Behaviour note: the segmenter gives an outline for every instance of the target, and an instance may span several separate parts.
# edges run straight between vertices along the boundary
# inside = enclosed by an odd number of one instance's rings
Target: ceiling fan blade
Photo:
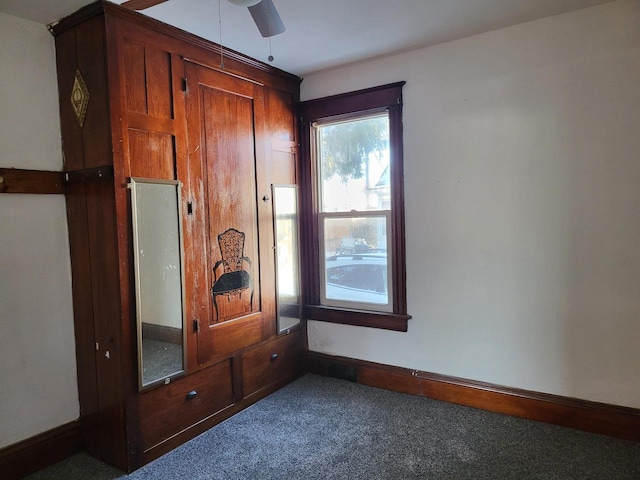
[[[279,14],[278,13],[272,0],[263,0],[254,6],[248,8],[260,32],[263,37],[270,37],[281,33],[285,31],[285,27]]]
[[[120,6],[133,10],[143,10],[145,9],[167,1],[168,0],[130,0],[123,2]]]

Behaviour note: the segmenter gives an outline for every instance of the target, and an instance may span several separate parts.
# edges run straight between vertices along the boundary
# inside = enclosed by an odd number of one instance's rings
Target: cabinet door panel
[[[258,244],[258,230],[256,208],[256,180],[254,130],[254,100],[241,95],[201,84],[200,89],[203,132],[201,147],[206,158],[207,196],[209,209],[208,226],[210,257],[213,264],[213,291],[214,311],[209,323],[214,324],[230,320],[251,313],[260,303],[260,290]]]
[[[171,56],[168,52],[156,49],[148,45],[125,39],[123,43],[123,62],[126,81],[125,86],[127,111],[164,118],[174,118],[173,104]]]
[[[296,164],[297,142],[294,109],[294,99],[292,93],[270,88],[268,88],[266,98],[266,106],[269,132],[271,137],[271,160],[272,180],[274,184],[297,184]]]
[[[174,118],[174,114],[173,110],[171,57],[168,52],[147,47],[146,46],[145,55],[146,74],[147,104],[148,114],[153,116],[167,118]]]
[[[264,130],[264,109],[263,88],[258,84],[187,62],[185,71],[187,79],[187,121],[189,148],[187,191],[194,204],[192,219],[188,231],[195,251],[186,258],[199,271],[201,280],[190,293],[199,301],[198,361],[202,363],[237,350],[240,343],[223,339],[241,339],[242,347],[258,342],[271,334],[270,329],[275,318],[275,296],[273,266],[270,189],[266,167],[266,146]],[[242,336],[246,326],[250,335]]]
[[[172,135],[133,129],[129,129],[129,154],[131,159],[135,159],[131,163],[131,176],[138,177],[166,179],[175,179],[174,169],[175,147],[174,137]]]
[[[127,111],[147,114],[146,86],[144,57],[145,55],[145,48],[143,44],[127,41],[125,41],[123,48],[123,63],[126,81],[125,84],[125,95]]]

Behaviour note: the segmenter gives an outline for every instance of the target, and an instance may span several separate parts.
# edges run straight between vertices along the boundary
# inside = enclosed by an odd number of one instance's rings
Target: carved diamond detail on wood
[[[90,97],[88,89],[79,70],[76,70],[76,73],[71,95],[71,103],[74,111],[78,119],[81,129],[83,126]]]

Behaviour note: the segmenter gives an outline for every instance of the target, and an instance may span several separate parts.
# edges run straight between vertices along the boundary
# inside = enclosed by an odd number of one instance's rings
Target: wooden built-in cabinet
[[[220,66],[220,49],[214,44],[108,2],[96,2],[53,26],[56,46],[72,271],[79,391],[84,445],[88,452],[124,470],[132,471],[294,379],[303,371],[303,335],[299,329],[277,336],[273,219],[271,184],[297,184],[297,141],[295,107],[299,99],[299,78],[225,49],[223,70]],[[131,177],[181,181],[186,351],[185,375],[141,392],[138,383],[136,313],[133,264],[131,197],[126,185]],[[248,287],[239,295],[211,294],[222,272],[220,235],[230,231],[243,237],[243,267]]]

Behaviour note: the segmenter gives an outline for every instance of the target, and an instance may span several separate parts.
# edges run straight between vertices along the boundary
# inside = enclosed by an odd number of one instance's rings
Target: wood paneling
[[[175,179],[175,145],[173,136],[165,134],[129,129],[129,155],[132,160],[130,170],[131,176],[136,177],[164,179]]]
[[[519,389],[510,388],[492,384],[359,360],[310,352],[308,356],[308,367],[310,372],[327,376],[330,369],[336,370],[335,366],[345,366],[356,370],[357,383],[482,409],[543,422],[634,441],[640,441],[640,410]]]
[[[123,68],[125,76],[125,95],[127,111],[148,115],[146,91],[145,50],[144,44],[130,41],[128,39],[123,42]]]
[[[126,105],[129,112],[137,113],[164,118],[173,118],[173,105],[171,59],[170,53],[126,39],[123,42],[123,69],[125,73],[126,83],[125,87]]]
[[[84,418],[95,415],[98,410],[98,405],[95,348],[95,336],[93,312],[93,298],[91,278],[91,265],[89,245],[88,220],[86,194],[86,189],[84,183],[74,183],[68,185],[66,189],[66,202],[72,276],[72,284],[76,357],[80,411],[80,417]]]
[[[271,88],[267,89],[266,102],[266,106],[270,133],[272,138],[287,141],[295,141],[296,135],[296,117],[291,114],[295,111],[294,96],[294,92],[286,91]]]
[[[173,97],[171,63],[170,53],[155,48],[146,47],[145,68],[147,83],[147,95],[148,113],[153,116],[165,118],[173,118]]]
[[[82,131],[72,107],[71,96],[77,67],[76,48],[76,30],[72,29],[64,32],[56,37],[56,57],[59,103],[61,126],[61,134],[64,141],[63,150],[64,170],[76,170],[84,168]]]
[[[100,458],[124,470],[128,467],[124,425],[122,361],[122,344],[119,264],[117,252],[117,239],[114,197],[114,185],[109,182],[90,182],[86,186],[88,240],[90,255],[94,329],[95,336],[96,376],[98,380],[98,401],[99,409],[94,432],[86,437],[95,445],[90,445],[90,451],[98,452]]]
[[[111,132],[109,126],[105,119],[109,118],[109,102],[107,90],[106,61],[104,61],[106,50],[102,18],[94,18],[76,28],[76,43],[77,66],[83,77],[90,95],[87,111],[82,131],[82,144],[84,164],[82,168],[98,167],[112,164]],[[73,84],[65,87],[70,92]],[[60,102],[66,102],[67,98],[63,96]],[[67,141],[62,143],[66,151]],[[72,169],[65,164],[65,170]]]
[[[253,314],[243,318],[234,319],[234,320],[213,325],[202,333],[211,337],[211,357],[216,358],[223,357],[261,341],[263,337],[263,322],[260,314]]]
[[[272,173],[272,184],[297,184],[297,156],[298,152],[296,123],[294,97],[294,93],[270,88],[266,89],[265,106],[271,139],[271,153],[270,166]]]

